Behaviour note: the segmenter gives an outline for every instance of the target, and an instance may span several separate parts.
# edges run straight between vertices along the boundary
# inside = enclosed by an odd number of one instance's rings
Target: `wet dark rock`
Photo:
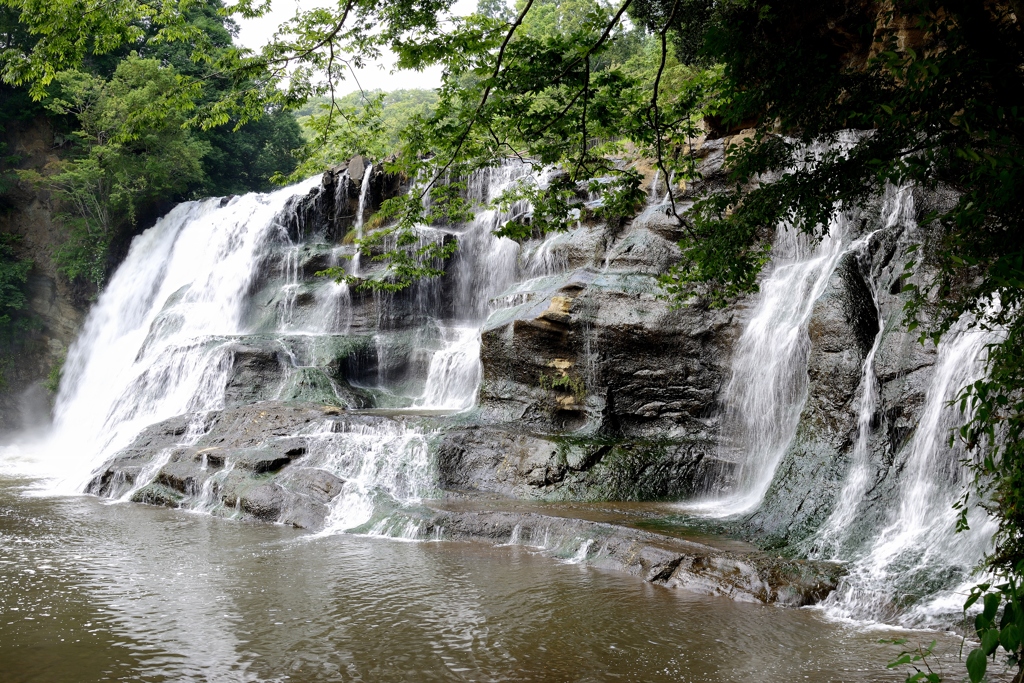
[[[740,329],[733,311],[708,310],[694,304],[675,308],[661,297],[653,276],[584,269],[538,281],[524,304],[495,313],[484,329],[481,356],[484,374],[480,397],[482,415],[496,421],[517,420],[537,430],[556,433],[581,432],[704,440],[717,429],[717,396],[728,375],[731,344]],[[641,244],[655,236],[642,230]],[[647,260],[653,271],[665,265]],[[639,259],[644,252],[639,250],[631,256]],[[636,268],[634,260],[622,268]]]
[[[162,467],[155,477],[155,482],[185,495],[193,495],[201,489],[201,483],[204,479],[201,469],[197,468],[193,459],[189,458],[188,460],[173,460]]]
[[[807,370],[808,392],[794,442],[783,456],[763,503],[747,522],[747,533],[769,547],[782,546],[802,539],[817,529],[831,511],[845,478],[853,445],[857,437],[859,406],[858,398],[864,363],[877,335],[879,323],[872,292],[856,253],[846,253],[840,260],[824,292],[815,304],[808,328],[810,347]]]
[[[526,432],[512,425],[447,430],[437,448],[439,483],[446,490],[533,499],[556,500],[639,500],[676,499],[694,495],[702,485],[714,455],[714,445],[711,441],[546,435]]]
[[[284,452],[279,444],[275,444],[275,448],[266,450],[260,449],[243,452],[235,461],[236,466],[242,469],[250,471],[256,474],[261,474],[279,471],[290,463],[297,457],[305,453],[305,449],[290,449]],[[295,455],[288,454],[293,452]]]
[[[276,394],[282,381],[284,370],[283,362],[279,356],[280,350],[247,344],[239,343],[232,349],[233,357],[232,372],[225,388],[225,404],[232,407],[245,405],[273,398]]]
[[[204,505],[215,514],[244,516],[263,521],[280,522],[315,530],[321,528],[328,513],[328,504],[342,492],[344,481],[325,470],[301,465],[310,453],[306,439],[293,433],[306,429],[331,429],[331,422],[351,419],[334,406],[264,402],[215,412],[206,416],[199,430],[202,434],[194,443],[183,443],[189,422],[182,418],[174,418],[147,428],[130,446],[120,452],[95,474],[87,489],[90,493],[113,497],[124,495],[135,487],[141,471],[149,470],[153,481],[133,492],[131,500],[170,507]],[[167,460],[152,473],[152,468],[162,459]]]
[[[277,521],[280,516],[284,502],[284,491],[274,483],[266,483],[251,488],[239,499],[242,510],[259,520],[268,521]]]
[[[442,507],[424,512],[418,519],[421,536],[506,543],[515,538],[525,545],[545,548],[549,554],[594,566],[626,572],[649,582],[706,594],[727,596],[739,600],[793,606],[813,605],[823,599],[834,589],[845,572],[839,564],[780,558],[759,552],[729,552],[691,541],[617,525],[567,517],[554,517],[536,513],[453,510]]]
[[[177,507],[184,497],[181,493],[172,489],[157,483],[151,483],[140,489],[133,494],[131,498],[132,502],[169,507]]]
[[[326,505],[342,492],[344,481],[338,477],[324,470],[316,468],[301,468],[290,472],[287,481],[288,489],[295,493],[306,497],[314,502]]]

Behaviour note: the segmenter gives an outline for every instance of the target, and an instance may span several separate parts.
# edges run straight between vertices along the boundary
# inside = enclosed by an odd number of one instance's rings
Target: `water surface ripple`
[[[895,652],[877,641],[892,634],[826,621],[818,611],[766,607],[665,589],[621,574],[561,563],[524,546],[498,547],[473,543],[412,543],[348,535],[316,537],[285,527],[254,525],[202,515],[83,497],[25,497],[16,482],[0,480],[0,682],[172,681],[844,681],[904,680],[883,667]],[[948,649],[958,643],[939,636]],[[931,640],[932,633],[911,636]]]

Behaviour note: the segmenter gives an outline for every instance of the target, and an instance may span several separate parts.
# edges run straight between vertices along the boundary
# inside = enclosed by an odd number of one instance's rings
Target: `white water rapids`
[[[217,199],[181,204],[133,241],[129,254],[108,283],[67,356],[50,435],[38,448],[37,464],[56,480],[55,489],[69,493],[81,489],[90,472],[111,454],[129,443],[141,429],[158,421],[186,413],[198,415],[222,407],[224,385],[231,360],[228,339],[242,333],[249,287],[257,276],[273,239],[281,234],[276,219],[290,199],[316,186],[318,178],[269,195],[251,194],[225,201]]]
[[[68,354],[51,430],[40,442],[16,446],[3,459],[5,469],[46,476],[54,493],[80,492],[93,471],[150,425],[182,414],[193,418],[180,443],[193,443],[203,432],[206,413],[225,408],[225,394],[240,343],[271,343],[280,346],[284,375],[275,397],[284,398],[293,388],[331,382],[309,363],[319,345],[346,334],[352,323],[352,299],[348,285],[320,278],[310,285],[303,281],[303,261],[310,247],[329,251],[329,264],[346,263],[353,276],[365,275],[356,253],[344,258],[320,236],[290,236],[287,224],[291,204],[318,186],[319,177],[276,192],[181,204],[133,241],[127,257],[107,285]],[[455,232],[462,242],[459,256],[450,268],[455,284],[455,306],[447,310],[433,283],[416,290],[413,309],[424,321],[414,332],[412,355],[385,333],[376,336],[379,385],[370,387],[399,409],[459,411],[474,406],[480,378],[480,328],[491,310],[490,299],[508,287],[517,275],[518,244],[492,235],[502,217],[496,210],[483,210],[467,225],[443,229],[421,226],[421,240],[439,240]],[[397,427],[382,432],[308,435],[321,452],[310,454],[321,466],[344,477],[349,494],[329,522],[334,530],[355,527],[369,519],[378,489],[400,500],[413,499],[435,486],[426,455],[426,435],[411,427]],[[530,168],[510,165],[475,175],[470,185],[470,196],[483,205]],[[354,230],[361,236],[372,167],[362,176]],[[164,462],[159,457],[120,498],[127,499],[154,477]],[[415,376],[415,367],[395,380],[390,366],[410,362],[425,363],[422,376]],[[394,308],[387,294],[375,299],[381,324]],[[314,305],[301,308],[304,296]],[[213,504],[202,496],[196,505]]]

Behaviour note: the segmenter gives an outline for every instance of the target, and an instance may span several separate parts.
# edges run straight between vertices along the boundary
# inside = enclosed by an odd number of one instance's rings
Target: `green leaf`
[[[984,652],[986,656],[992,654],[998,647],[1000,643],[1000,632],[994,628],[988,630],[982,635],[981,648]]]
[[[994,621],[1001,599],[1000,595],[996,593],[990,593],[984,597],[984,603],[983,614],[988,622]]]
[[[966,660],[966,666],[971,683],[979,683],[984,676],[987,668],[987,659],[984,653],[981,649],[975,649],[971,651]]]
[[[912,662],[911,655],[908,653],[904,653],[897,659],[887,665],[887,668],[896,668],[901,666]]]
[[[999,624],[1001,629],[1005,628],[1009,624],[1014,623],[1016,620],[1015,606],[1012,602],[1008,602],[1004,608],[1003,614]]]
[[[1018,648],[1020,644],[1019,630],[1016,624],[1011,623],[1003,629],[1000,633],[999,641],[1003,648],[1008,652],[1015,652]]]

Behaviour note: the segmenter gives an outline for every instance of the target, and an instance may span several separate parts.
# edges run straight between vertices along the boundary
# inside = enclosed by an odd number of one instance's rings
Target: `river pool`
[[[877,641],[900,636],[901,632],[829,621],[817,610],[768,607],[662,588],[622,574],[558,561],[532,548],[461,542],[410,542],[351,535],[315,536],[282,526],[258,525],[136,504],[112,503],[91,497],[43,497],[32,495],[25,480],[0,479],[0,681],[52,683],[98,681],[839,681],[902,681],[905,674],[885,670],[885,665],[900,649]],[[911,643],[938,639],[948,659],[955,653],[959,640],[942,634],[911,632]]]

